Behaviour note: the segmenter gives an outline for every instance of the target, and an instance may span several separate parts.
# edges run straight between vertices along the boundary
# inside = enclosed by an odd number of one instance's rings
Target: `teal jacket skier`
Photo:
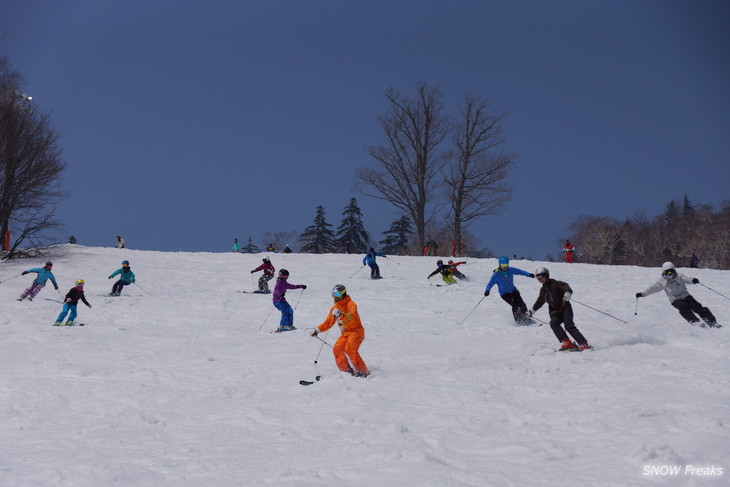
[[[112,279],[115,275],[120,275],[120,278],[113,286],[112,292],[109,295],[115,296],[119,296],[124,286],[136,282],[135,274],[131,270],[129,263],[129,261],[125,260],[122,263],[122,268],[119,269],[111,274],[107,279]]]

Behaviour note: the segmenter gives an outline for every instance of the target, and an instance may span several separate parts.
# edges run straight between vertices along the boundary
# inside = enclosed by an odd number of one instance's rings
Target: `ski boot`
[[[586,350],[592,348],[588,343],[589,342],[584,342],[586,343],[583,343],[578,346],[578,350],[581,351]]]
[[[559,350],[560,351],[576,351],[578,350],[578,346],[573,342],[569,339],[565,339],[565,340],[561,342],[561,346]]]
[[[73,324],[73,321],[68,321],[64,324],[67,326],[73,326],[74,322]]]
[[[62,322],[58,321],[54,323],[53,326],[59,326],[62,324],[60,323]]]

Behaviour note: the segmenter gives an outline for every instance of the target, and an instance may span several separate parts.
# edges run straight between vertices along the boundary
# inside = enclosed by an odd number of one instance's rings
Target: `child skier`
[[[705,322],[702,327],[706,326],[720,328],[715,317],[708,308],[701,305],[687,290],[686,284],[696,284],[700,281],[696,278],[691,278],[677,272],[674,266],[671,262],[665,262],[662,266],[662,277],[654,284],[642,292],[636,293],[636,298],[645,297],[660,291],[664,290],[671,303],[688,322],[692,324],[700,322],[695,313]]]
[[[61,312],[57,318],[53,326],[60,326],[68,313],[71,312],[65,325],[68,326],[72,326],[77,315],[77,305],[79,300],[81,300],[90,308],[93,306],[86,300],[83,289],[84,283],[84,279],[78,279],[75,283],[75,287],[71,288],[65,297],[65,301]]]
[[[505,256],[499,257],[499,266],[494,270],[485,290],[484,295],[488,297],[492,288],[496,283],[501,298],[511,306],[514,319],[516,323],[525,325],[532,324],[532,320],[526,319],[525,315],[527,307],[522,298],[519,291],[515,286],[513,282],[514,275],[519,275],[534,278],[535,275],[520,269],[509,266],[509,259]]]
[[[572,295],[572,290],[567,283],[550,279],[548,269],[541,267],[535,271],[535,276],[542,285],[539,295],[532,308],[525,314],[529,319],[546,301],[549,307],[550,325],[557,338],[561,343],[560,351],[580,351],[590,348],[588,342],[575,325],[573,321],[573,311],[570,302]],[[571,341],[567,334],[568,333],[576,340],[577,344]],[[565,331],[560,325],[565,324]]]
[[[298,289],[296,288],[306,289],[307,285],[295,285],[288,283],[289,272],[285,269],[280,269],[273,295],[273,304],[282,314],[279,327],[276,331],[279,332],[288,331],[296,329],[293,324],[293,309],[286,300],[285,294],[288,289]]]
[[[466,263],[465,261],[459,262],[453,262],[455,261],[449,259],[448,264],[452,269],[452,275],[457,278],[462,280],[466,280],[468,278],[456,268],[458,267],[458,266]]]
[[[386,257],[383,253],[377,252],[372,248],[370,248],[363,259],[363,265],[367,264],[371,269],[371,279],[381,279],[378,263],[377,265],[376,261],[376,256]]]
[[[444,265],[442,260],[437,260],[437,268],[426,278],[429,279],[437,273],[441,273],[443,281],[448,285],[454,284],[458,283],[453,276],[453,268],[448,265]]]
[[[254,292],[267,294],[271,292],[268,286],[268,281],[274,277],[275,273],[275,268],[271,263],[269,257],[263,257],[263,264],[251,271],[252,274],[259,271],[263,271],[262,275],[258,281],[258,285],[259,289]]]
[[[52,262],[48,261],[43,268],[32,268],[22,272],[21,275],[25,275],[32,272],[37,273],[37,276],[32,283],[30,287],[23,292],[17,300],[21,301],[27,297],[29,301],[32,301],[33,299],[45,285],[45,284],[49,278],[52,282],[55,289],[58,290],[58,286],[56,282],[55,277],[51,271],[53,265]]]
[[[347,293],[345,285],[337,284],[332,291],[334,303],[325,321],[312,331],[311,335],[315,337],[321,332],[325,332],[337,323],[341,331],[341,335],[334,344],[333,352],[337,366],[342,371],[347,372],[357,377],[367,377],[370,373],[359,353],[359,348],[365,337],[365,333],[357,310],[357,306]]]
[[[115,275],[120,275],[120,279],[114,283],[110,296],[120,296],[121,291],[125,285],[128,285],[135,282],[135,274],[131,270],[130,266],[129,261],[125,260],[122,263],[122,267],[111,274],[107,279],[112,279]]]

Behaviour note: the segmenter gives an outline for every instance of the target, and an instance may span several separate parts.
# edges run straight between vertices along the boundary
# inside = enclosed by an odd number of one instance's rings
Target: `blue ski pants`
[[[293,310],[289,303],[285,301],[279,301],[273,304],[282,314],[279,326],[280,328],[293,326]]]
[[[61,312],[55,322],[63,322],[63,321],[70,310],[70,314],[67,321],[73,322],[77,316],[77,305],[72,304],[68,303],[64,303],[63,308]]]

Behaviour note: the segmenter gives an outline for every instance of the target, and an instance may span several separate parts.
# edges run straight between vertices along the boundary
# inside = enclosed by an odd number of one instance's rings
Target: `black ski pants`
[[[371,269],[371,278],[374,279],[380,278],[380,272],[379,267],[377,263],[371,263],[373,264],[369,264],[369,265]]]
[[[580,331],[576,327],[573,320],[573,312],[571,306],[567,306],[560,312],[550,313],[550,326],[558,340],[562,342],[568,338],[567,332],[580,345],[588,342],[587,341]],[[564,323],[565,329],[560,325]]]
[[[501,295],[501,298],[511,306],[514,319],[517,323],[521,323],[526,320],[525,315],[527,307],[522,298],[519,291],[515,290],[513,292]]]
[[[716,319],[707,307],[702,306],[692,295],[673,301],[671,305],[678,309],[680,314],[690,323],[695,323],[700,322],[695,313],[707,323],[707,324],[712,325],[716,324]]]

